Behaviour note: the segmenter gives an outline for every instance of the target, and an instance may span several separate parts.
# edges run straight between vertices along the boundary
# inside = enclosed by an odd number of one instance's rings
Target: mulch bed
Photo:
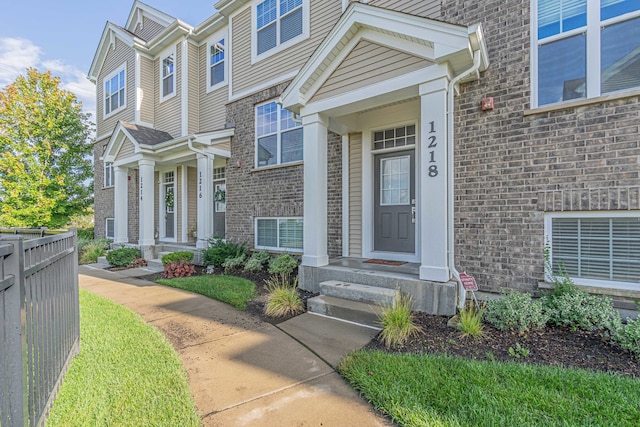
[[[540,364],[564,367],[571,367],[597,371],[611,372],[633,377],[640,378],[640,360],[630,353],[608,343],[603,335],[597,332],[573,331],[568,328],[548,327],[540,331],[532,331],[522,334],[501,331],[486,324],[483,337],[463,337],[457,329],[447,326],[448,317],[415,313],[415,321],[422,331],[420,335],[410,340],[407,344],[391,351],[414,353],[436,353],[481,360],[513,361],[521,363]],[[374,339],[366,348],[388,351],[380,341]],[[516,351],[514,356],[509,353],[509,348],[516,350],[518,344],[529,354],[525,356]]]
[[[449,317],[415,313],[415,322],[423,331],[403,346],[392,350],[387,349],[376,337],[364,348],[381,350],[397,353],[436,353],[480,360],[513,361],[520,363],[540,364],[564,367],[570,367],[615,373],[640,378],[640,360],[632,354],[608,343],[603,335],[597,332],[573,331],[567,328],[548,327],[540,331],[532,331],[522,334],[501,331],[487,324],[481,337],[463,337],[457,329],[447,326]],[[257,296],[248,303],[246,311],[266,322],[277,324],[285,321],[294,316],[275,319],[264,315],[267,293],[265,282],[271,276],[265,271],[257,272],[235,271],[234,275],[248,279],[256,283]],[[306,300],[319,294],[298,290],[306,309]],[[517,352],[518,357],[509,353],[510,348],[515,350],[519,345],[527,355]],[[160,277],[160,273],[141,277],[147,280],[154,281]],[[205,274],[205,268],[197,267],[196,274]],[[213,274],[225,274],[221,269]]]

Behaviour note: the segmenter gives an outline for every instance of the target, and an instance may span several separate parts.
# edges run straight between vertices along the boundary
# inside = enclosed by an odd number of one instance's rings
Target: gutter
[[[454,115],[454,92],[456,84],[461,80],[471,74],[478,72],[481,64],[481,48],[478,48],[473,55],[473,65],[468,69],[452,79],[448,86],[447,99],[447,156],[448,162],[447,185],[448,190],[447,201],[448,229],[447,252],[449,268],[452,275],[458,284],[458,308],[463,309],[466,299],[466,291],[462,285],[459,271],[455,268],[454,221]]]

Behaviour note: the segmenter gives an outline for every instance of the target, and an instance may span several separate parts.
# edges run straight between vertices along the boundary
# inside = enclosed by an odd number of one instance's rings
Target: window
[[[256,107],[256,134],[257,138],[256,159],[257,167],[261,167],[288,163],[302,161],[303,157],[303,131],[301,123],[295,121],[293,113],[284,109],[275,102],[270,102]]]
[[[123,64],[120,68],[109,75],[104,80],[104,116],[106,117],[119,111],[126,107],[126,73],[125,68],[126,64]]]
[[[161,87],[161,91],[160,102],[161,102],[175,95],[175,51],[173,51],[168,54],[161,57],[160,65]]]
[[[533,0],[537,5],[534,31],[532,31],[535,49],[532,56],[537,63],[533,68],[537,75],[537,87],[532,91],[533,95],[532,105],[539,106],[577,99],[597,97],[606,94],[640,87],[640,74],[638,70],[640,63],[640,3],[636,0]]]
[[[114,239],[115,235],[115,233],[114,218],[106,218],[105,223],[105,238]]]
[[[305,26],[303,10],[303,0],[265,0],[257,5],[255,12],[256,18],[257,41],[256,46],[257,55],[264,53],[303,34]]]
[[[208,56],[209,60],[208,67],[208,87],[209,89],[222,84],[226,83],[225,58],[225,39],[223,38],[215,42],[208,44]]]
[[[407,145],[415,145],[416,129],[416,125],[409,125],[411,126],[406,126],[382,130],[373,132],[373,149],[377,150],[381,149],[399,147]]]
[[[260,249],[283,250],[287,250],[300,252],[303,248],[303,218],[258,218],[256,221],[256,248]]]
[[[110,187],[114,186],[114,172],[113,163],[111,162],[105,162],[104,165],[104,187]]]
[[[550,243],[552,268],[556,272],[563,270],[578,283],[611,287],[615,287],[615,281],[640,285],[640,213],[610,213],[548,214],[545,223],[545,232]]]

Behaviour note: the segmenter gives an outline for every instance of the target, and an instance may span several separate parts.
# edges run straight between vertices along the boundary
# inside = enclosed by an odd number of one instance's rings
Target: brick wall
[[[489,69],[481,75],[479,81],[462,86],[460,96],[456,98],[455,127],[455,189],[456,263],[458,268],[476,276],[481,289],[495,291],[506,287],[532,291],[543,277],[544,211],[639,209],[638,195],[640,151],[639,144],[640,102],[638,97],[634,97],[539,114],[530,114],[530,62],[529,1],[508,1],[494,0],[483,2],[458,0],[443,2],[443,20],[466,25],[482,22],[490,59]],[[480,102],[483,97],[495,97],[495,110],[486,112],[480,111]]]
[[[128,236],[129,242],[138,242],[139,238],[139,183],[138,178],[139,176],[138,169],[128,169],[128,178],[129,176],[128,185]]]
[[[113,216],[114,209],[113,200],[113,187],[109,188],[104,188],[104,167],[103,163],[100,159],[103,153],[104,149],[108,142],[108,138],[94,144],[94,234],[96,238],[105,238],[105,219]]]
[[[303,217],[303,209],[304,173],[302,164],[290,165],[265,169],[255,169],[255,105],[277,98],[289,84],[283,83],[227,105],[227,122],[235,123],[235,133],[231,146],[231,156],[227,163],[226,224],[226,235],[229,240],[236,242],[246,242],[250,248],[255,244],[254,231],[255,217]],[[328,235],[330,256],[339,256],[342,250],[342,218],[341,137],[330,132],[328,153],[329,163],[329,205],[329,231]],[[241,167],[237,167],[240,161]]]
[[[303,168],[301,164],[261,170],[255,170],[255,104],[276,99],[286,87],[286,83],[265,90],[227,105],[227,122],[235,123],[235,133],[231,145],[231,158],[227,161],[226,178],[226,238],[235,242],[246,242],[250,248],[254,246],[254,218],[259,217],[303,217]],[[240,161],[241,167],[236,167]]]

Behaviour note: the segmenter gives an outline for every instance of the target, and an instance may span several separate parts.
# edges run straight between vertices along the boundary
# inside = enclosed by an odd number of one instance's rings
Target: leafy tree
[[[26,73],[0,91],[0,225],[5,226],[31,227],[42,226],[57,228],[64,226],[72,215],[81,214],[92,202],[92,166],[91,162],[92,144],[88,139],[93,127],[88,114],[82,113],[82,106],[73,94],[60,88],[60,79],[47,72],[41,73],[30,67]]]

